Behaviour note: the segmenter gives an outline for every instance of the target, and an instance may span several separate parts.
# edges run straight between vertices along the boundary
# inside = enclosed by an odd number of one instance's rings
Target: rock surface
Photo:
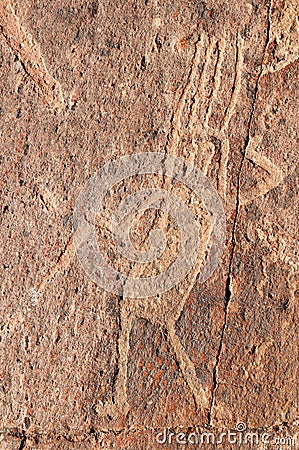
[[[156,441],[159,432],[214,433],[215,438],[242,423],[246,427],[237,434],[258,433],[260,448],[277,448],[276,437],[284,448],[293,448],[298,439],[298,155],[299,9],[297,0],[243,1],[174,1],[142,0],[121,3],[108,1],[4,0],[0,3],[1,98],[0,119],[1,205],[0,400],[0,449],[84,449],[103,448],[128,449],[181,448],[175,437],[163,444]],[[107,292],[91,280],[76,257],[73,243],[74,209],[78,197],[90,176],[106,163],[121,156],[142,152],[160,152],[184,158],[190,164],[195,164],[211,180],[223,203],[227,224],[226,246],[217,270],[202,284],[199,275],[207,239],[206,216],[201,219],[203,240],[201,253],[189,277],[165,294],[142,301]],[[132,231],[137,249],[148,243],[147,234],[158,225],[167,230],[167,238],[176,245],[177,232],[170,218],[146,213]],[[156,186],[177,194],[180,188],[172,179],[146,176],[119,186],[110,198],[110,207],[134,189]],[[179,194],[188,201],[195,213],[203,210],[186,189]],[[112,247],[102,240],[108,259],[117,264]],[[138,265],[126,268],[139,277],[147,273]],[[172,253],[151,268],[163,270]],[[109,217],[98,225],[106,239]],[[261,441],[264,432],[272,435],[266,443]],[[235,444],[226,441],[223,448],[236,448]]]

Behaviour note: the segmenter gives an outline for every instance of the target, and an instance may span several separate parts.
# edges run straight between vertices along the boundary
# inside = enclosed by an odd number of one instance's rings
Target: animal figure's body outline
[[[186,157],[189,162],[193,163],[198,149],[196,139],[199,135],[206,139],[202,146],[206,152],[206,159],[202,170],[206,175],[213,158],[215,147],[209,138],[216,137],[221,143],[221,157],[218,181],[218,190],[229,212],[235,205],[235,199],[226,199],[227,169],[230,145],[226,130],[235,111],[236,104],[241,87],[243,58],[243,39],[238,34],[236,48],[236,69],[233,92],[219,129],[211,129],[209,125],[214,99],[219,89],[221,80],[221,71],[226,43],[224,39],[217,40],[213,37],[209,43],[207,35],[203,34],[196,44],[191,69],[188,77],[187,84],[180,97],[177,110],[173,113],[171,124],[170,138],[167,145],[166,152],[177,154],[182,129],[181,120],[186,100],[197,80],[199,59],[205,55],[205,62],[200,77],[200,83],[191,108],[189,127],[193,136],[192,141],[192,149]],[[122,302],[120,316],[121,327],[118,342],[119,360],[118,364],[119,368],[113,403],[97,407],[99,413],[111,414],[115,417],[128,411],[126,390],[127,380],[127,365],[130,333],[135,319],[142,317],[166,327],[168,331],[169,343],[174,350],[183,375],[193,394],[195,402],[198,408],[208,409],[210,401],[209,396],[199,385],[195,370],[195,366],[185,351],[175,331],[175,325],[198,274],[195,270],[192,279],[187,280],[188,289],[186,289],[178,307],[172,317],[165,320],[166,315],[158,314],[154,311],[146,314],[124,298]],[[39,87],[45,101],[50,107],[59,108],[64,107],[64,101],[60,85],[48,72],[41,54],[33,42],[25,33],[12,9],[9,0],[4,0],[0,10],[0,18],[3,33],[14,52],[20,54],[25,67],[32,78]],[[257,151],[261,138],[249,136],[249,143],[246,148],[244,157],[263,168],[269,174],[268,179],[257,187],[250,190],[245,193],[239,192],[239,204],[243,206],[277,186],[283,180],[283,173],[268,159]],[[57,273],[67,268],[74,257],[74,247],[71,237],[57,264],[53,267],[45,278],[31,290],[31,295],[38,297],[45,290],[48,283]],[[199,121],[197,112],[207,81],[207,69],[216,53],[216,62],[214,74],[214,87],[206,113],[203,119]],[[170,187],[166,179],[165,186]]]
[[[240,35],[237,36],[236,49],[236,72],[230,101],[227,107],[219,129],[212,129],[209,125],[213,102],[220,86],[221,71],[226,43],[224,40],[217,41],[214,37],[210,41],[204,33],[196,44],[191,68],[187,83],[180,97],[176,111],[173,116],[170,137],[166,151],[178,156],[178,151],[181,132],[181,120],[186,101],[197,80],[198,65],[203,51],[206,50],[205,61],[200,78],[200,84],[194,98],[188,127],[192,134],[192,147],[186,160],[193,165],[198,149],[196,138],[200,135],[205,137],[209,154],[202,171],[206,176],[215,151],[215,147],[208,138],[214,137],[221,141],[221,158],[218,182],[218,191],[224,202],[227,210],[232,210],[235,202],[230,198],[226,200],[227,168],[230,144],[226,134],[231,119],[234,113],[241,88],[243,60],[243,52],[244,42]],[[115,386],[115,394],[112,403],[100,406],[97,410],[99,414],[109,414],[115,417],[126,413],[130,410],[127,400],[126,390],[127,382],[127,364],[130,347],[129,340],[134,321],[141,318],[160,325],[167,331],[168,342],[174,353],[185,380],[192,393],[197,410],[201,410],[209,414],[211,406],[211,399],[208,390],[204,390],[199,384],[194,364],[186,352],[175,331],[175,325],[180,316],[187,298],[199,274],[200,266],[194,268],[185,280],[186,287],[175,311],[164,311],[163,297],[159,297],[159,306],[157,306],[157,298],[153,301],[154,307],[148,309],[134,299],[122,299],[120,309],[120,331],[118,339],[118,374]],[[266,170],[269,176],[260,188],[253,188],[240,196],[239,201],[241,206],[249,203],[255,198],[264,194],[279,184],[283,178],[282,172],[267,158],[255,151],[260,142],[259,138],[253,138],[247,147],[244,157]],[[202,120],[198,119],[197,110],[206,87],[208,66],[211,62],[215,49],[217,54],[214,75],[214,88],[206,114]],[[168,177],[165,181],[164,188],[171,190],[171,183]]]
[[[173,115],[172,122],[171,138],[166,151],[176,155],[180,140],[181,126],[181,118],[186,100],[197,79],[198,63],[204,49],[206,50],[205,61],[200,78],[201,82],[194,99],[189,125],[192,135],[192,149],[186,158],[189,163],[193,164],[197,151],[196,137],[200,135],[206,138],[205,149],[208,154],[201,170],[206,176],[216,148],[209,138],[214,137],[221,141],[221,158],[218,182],[218,191],[228,211],[234,208],[235,204],[234,199],[226,197],[227,174],[227,168],[229,153],[229,141],[226,135],[229,123],[234,113],[241,86],[241,77],[243,61],[243,39],[237,35],[236,68],[233,92],[219,129],[210,128],[209,123],[213,102],[220,86],[221,70],[226,44],[224,40],[217,41],[214,37],[208,44],[208,38],[204,33],[196,45],[192,65],[187,84],[181,96],[176,111]],[[114,396],[112,401],[103,405],[102,403],[97,406],[98,415],[109,415],[115,418],[127,413],[130,409],[127,400],[127,368],[128,356],[130,348],[129,344],[130,334],[135,320],[143,318],[160,325],[167,330],[168,341],[176,356],[177,361],[185,380],[191,391],[198,410],[209,411],[211,401],[209,391],[204,390],[199,384],[194,365],[176,334],[175,325],[183,309],[186,300],[199,273],[195,271],[192,277],[185,278],[187,288],[171,318],[165,313],[162,300],[158,308],[147,308],[146,314],[143,305],[130,299],[123,298],[120,303],[120,332],[118,338],[118,373],[114,389]],[[245,205],[277,186],[283,179],[282,172],[266,157],[257,152],[257,148],[260,142],[260,138],[251,138],[246,150],[244,157],[266,170],[269,176],[267,181],[262,184],[261,189],[254,188],[246,193],[240,193],[239,205]],[[206,115],[202,121],[198,119],[197,110],[207,82],[207,69],[212,60],[213,53],[216,49],[218,53],[217,62],[215,69],[215,86]],[[45,288],[47,284],[57,273],[65,269],[73,258],[75,252],[71,237],[59,262],[34,290],[41,293]],[[165,179],[164,188],[172,189],[168,179]]]

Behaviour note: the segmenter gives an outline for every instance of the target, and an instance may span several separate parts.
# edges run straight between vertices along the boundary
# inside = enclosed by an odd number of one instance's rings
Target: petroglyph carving
[[[287,0],[285,1],[282,9],[276,6],[277,1],[272,0],[270,12],[270,23],[269,42],[267,46],[266,57],[263,66],[263,74],[272,73],[281,70],[298,59],[299,57],[299,4],[297,0]]]
[[[231,120],[235,113],[238,99],[242,86],[244,43],[241,36],[237,36],[235,48],[235,73],[228,104],[224,110],[222,119],[217,127],[210,126],[213,109],[221,86],[223,62],[226,54],[227,42],[223,40],[210,39],[204,33],[196,43],[189,75],[185,87],[180,95],[177,106],[172,116],[169,135],[165,153],[183,157],[192,165],[201,151],[201,170],[207,174],[215,153],[216,141],[221,154],[217,189],[228,211],[236,206],[236,200],[227,199],[227,175],[230,147],[228,128]],[[144,318],[163,327],[167,334],[170,346],[173,350],[182,373],[192,393],[198,410],[209,411],[211,389],[202,387],[198,381],[194,364],[186,352],[175,331],[175,326],[190,292],[203,266],[203,257],[206,253],[206,247],[202,246],[199,257],[189,273],[176,287],[150,298],[136,298],[126,297],[125,292],[120,302],[120,331],[118,341],[118,374],[114,390],[114,399],[108,404],[99,404],[97,410],[99,414],[109,414],[115,417],[128,411],[127,396],[127,369],[130,334],[134,321],[139,318]],[[258,151],[261,139],[251,137],[244,156],[264,169],[266,177],[260,184],[246,192],[240,192],[239,199],[241,204],[245,204],[266,193],[282,181],[282,172],[267,158]],[[47,283],[60,269],[61,264],[65,267],[71,260],[73,247],[69,244],[66,254],[35,290],[40,292],[45,288]],[[169,218],[156,214],[151,227],[167,228]],[[171,192],[175,189],[170,176],[164,178],[161,188]],[[136,265],[131,272],[136,277],[147,275],[146,270]],[[187,146],[182,144],[182,139],[188,131],[191,134],[191,144]],[[209,242],[212,234],[203,226],[206,246]],[[208,81],[212,75],[212,91],[206,95]],[[187,125],[182,126],[186,113],[188,118]],[[200,60],[205,61],[200,72],[199,68]],[[105,220],[103,226],[110,230]]]
[[[64,104],[64,100],[60,83],[51,76],[48,71],[43,57],[37,45],[30,34],[23,29],[18,18],[14,12],[10,3],[9,0],[2,0],[0,6],[0,28],[8,44],[16,55],[18,55],[26,71],[32,79],[38,88],[44,101],[48,107],[60,109]]]
[[[192,146],[184,156],[189,162],[194,163],[195,155],[204,149],[198,147],[197,139],[199,135],[203,138],[204,148],[208,150],[206,160],[203,165],[203,169],[206,174],[215,151],[215,146],[210,138],[214,137],[221,142],[221,160],[218,178],[218,190],[224,201],[226,200],[227,166],[229,155],[229,142],[227,131],[231,119],[234,114],[241,87],[243,58],[243,41],[241,37],[237,37],[236,49],[235,76],[229,103],[225,110],[223,118],[218,128],[214,129],[209,126],[209,121],[214,101],[217,95],[221,81],[221,68],[223,61],[226,44],[224,40],[217,41],[213,39],[209,42],[207,36],[203,35],[196,45],[191,69],[186,86],[179,99],[178,105],[172,119],[172,125],[167,153],[180,154],[180,139],[183,133],[182,126],[182,117],[187,101],[191,97],[191,112],[188,127],[192,135]],[[186,352],[175,332],[175,325],[180,315],[186,300],[200,271],[201,265],[197,264],[193,268],[188,276],[180,285],[179,290],[172,290],[168,293],[141,302],[123,297],[121,304],[121,329],[118,342],[119,356],[119,372],[115,387],[114,403],[97,408],[99,413],[107,413],[116,416],[128,410],[126,391],[130,331],[134,320],[138,318],[145,318],[166,328],[170,345],[175,353],[178,364],[193,395],[197,409],[207,411],[209,404],[209,392],[199,385],[194,364]],[[282,174],[273,163],[256,151],[259,143],[252,139],[251,144],[246,151],[245,157],[252,160],[268,173],[268,179],[255,189],[241,195],[241,203],[245,204],[258,196],[263,195],[271,189],[279,184],[282,178]],[[214,58],[214,84],[212,93],[208,100],[208,104],[202,107],[204,93],[206,89],[209,65],[213,64]],[[198,82],[198,65],[201,57],[206,59]],[[168,178],[164,186],[171,191],[171,183]],[[165,227],[165,218],[154,223]],[[174,302],[169,302],[170,298],[174,299],[178,308],[173,308]],[[148,308],[149,302],[153,307]],[[195,92],[193,99],[191,92]],[[139,272],[139,277],[144,274]]]

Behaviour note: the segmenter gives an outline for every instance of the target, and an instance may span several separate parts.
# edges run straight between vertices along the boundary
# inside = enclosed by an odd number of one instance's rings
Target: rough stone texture
[[[158,445],[155,436],[164,429],[221,433],[244,421],[248,430],[268,431],[276,436],[297,437],[298,427],[298,102],[299,63],[298,0],[248,1],[165,1],[152,0],[123,2],[66,0],[0,1],[1,175],[1,196],[0,411],[0,449],[81,449],[106,448],[125,449],[182,448],[177,443]],[[166,312],[161,323],[151,323],[145,313],[133,320],[128,349],[126,391],[128,411],[112,408],[120,372],[119,361],[123,351],[118,341],[122,328],[120,316],[123,299],[106,292],[91,281],[75,257],[72,241],[72,215],[76,199],[88,178],[107,161],[122,155],[145,151],[166,152],[183,157],[199,166],[211,179],[223,199],[227,220],[227,245],[220,264],[213,276],[202,285],[197,281],[184,288],[187,294],[172,290],[173,301],[186,301],[174,328],[183,348],[173,347]],[[179,357],[184,348],[195,372],[187,379]],[[204,399],[199,405],[194,378]],[[258,448],[278,448],[273,444]],[[237,448],[228,444],[222,448]]]

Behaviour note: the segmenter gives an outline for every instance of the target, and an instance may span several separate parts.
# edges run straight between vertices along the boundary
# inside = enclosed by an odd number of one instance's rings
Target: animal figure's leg
[[[208,394],[200,385],[200,383],[196,374],[195,366],[187,354],[177,335],[175,331],[175,321],[167,325],[169,341],[174,351],[180,368],[182,372],[183,376],[189,387],[193,395],[197,410],[208,410],[209,404]]]
[[[124,413],[126,413],[129,407],[127,403],[127,383],[128,375],[127,377],[128,356],[130,348],[130,335],[132,328],[134,318],[135,320],[135,315],[131,312],[128,305],[125,303],[121,304],[120,321],[120,331],[118,339],[118,372],[117,379],[115,385],[114,403],[117,409],[118,409]]]
[[[115,385],[113,398],[111,402],[97,405],[97,413],[100,415],[110,415],[115,418],[128,413],[129,407],[127,401],[127,378],[128,380],[127,371],[128,357],[130,346],[129,340],[133,322],[135,315],[129,309],[127,303],[121,304],[120,321],[120,331],[118,339],[118,372]]]

